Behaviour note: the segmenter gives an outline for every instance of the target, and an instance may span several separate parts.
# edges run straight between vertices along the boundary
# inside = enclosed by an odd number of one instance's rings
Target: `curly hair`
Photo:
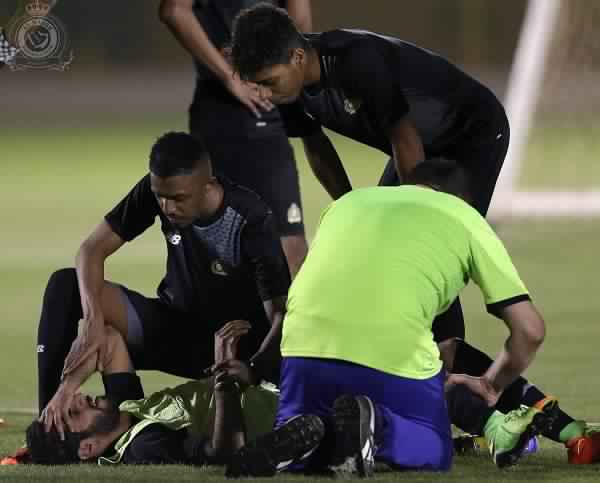
[[[232,30],[232,40],[230,49],[233,66],[242,79],[250,80],[262,69],[276,65],[289,63],[294,48],[307,48],[309,44],[305,37],[300,33],[285,9],[275,7],[267,3],[259,3],[253,7],[241,11],[234,20]]]
[[[78,433],[65,430],[65,438],[63,441],[54,427],[48,432],[45,431],[44,424],[38,421],[34,421],[26,430],[26,443],[29,450],[32,463],[46,465],[60,465],[77,463],[81,462],[78,453],[81,441],[89,435],[83,433]]]

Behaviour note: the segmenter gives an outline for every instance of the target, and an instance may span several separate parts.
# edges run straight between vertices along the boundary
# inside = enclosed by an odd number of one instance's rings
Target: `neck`
[[[119,421],[117,425],[114,430],[107,434],[102,438],[104,444],[102,444],[100,449],[99,456],[103,454],[109,446],[119,439],[126,431],[128,431],[132,424],[131,417],[129,413],[121,411],[119,415]]]
[[[210,190],[207,196],[207,208],[206,217],[210,217],[217,213],[221,207],[223,203],[224,195],[224,189],[222,184],[218,180],[214,184],[214,189]]]
[[[307,52],[307,59],[306,72],[304,84],[305,86],[315,84],[320,82],[321,78],[321,68],[319,59],[319,55],[317,51],[313,46]]]

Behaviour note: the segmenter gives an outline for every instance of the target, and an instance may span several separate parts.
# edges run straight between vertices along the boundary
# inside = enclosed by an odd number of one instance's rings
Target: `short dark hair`
[[[188,134],[183,132],[168,132],[159,138],[152,147],[149,159],[149,169],[155,175],[163,178],[173,176],[190,174],[198,165],[200,161],[208,162],[209,157],[208,152],[200,141]]]
[[[84,433],[74,433],[65,428],[65,440],[62,440],[58,432],[54,427],[48,432],[45,431],[44,424],[38,421],[34,421],[26,430],[26,442],[32,463],[36,464],[51,465],[60,465],[77,463],[81,462],[79,455],[80,442],[90,435]]]
[[[285,9],[275,7],[267,3],[259,3],[253,7],[241,11],[234,20],[232,28],[231,57],[234,68],[243,79],[249,79],[265,68],[280,64],[285,64],[290,61],[293,48],[307,48],[309,44],[305,37],[300,33]]]
[[[458,165],[456,161],[444,158],[432,158],[418,164],[407,176],[405,180],[406,184],[419,184],[428,186],[434,189],[465,198],[469,198],[469,178],[464,168]]]

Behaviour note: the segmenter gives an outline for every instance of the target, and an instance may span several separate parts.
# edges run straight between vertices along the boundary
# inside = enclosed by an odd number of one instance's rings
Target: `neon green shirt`
[[[283,328],[282,351],[284,357],[313,357],[345,360],[406,378],[423,379],[436,375],[442,366],[431,330],[434,317],[445,311],[471,278],[481,288],[486,304],[490,305],[528,294],[526,289],[501,242],[481,215],[472,207],[457,197],[418,186],[376,187],[354,190],[330,205],[322,215],[320,225],[306,260],[291,287],[288,299],[288,309]]]
[[[160,424],[175,431],[187,428],[190,432],[202,435],[212,434],[212,430],[208,426],[211,416],[211,403],[213,391],[209,380],[200,380],[186,383],[154,393],[144,399],[124,401],[119,407],[120,411],[127,412],[139,420],[115,442],[115,452],[111,457],[98,457],[98,464],[116,464],[120,463],[127,448],[135,438],[143,429],[152,424]],[[257,387],[251,386],[246,390],[242,399],[242,405],[246,429],[249,440],[253,440],[258,436],[271,430],[275,420],[279,398],[279,392],[275,387],[267,384]]]

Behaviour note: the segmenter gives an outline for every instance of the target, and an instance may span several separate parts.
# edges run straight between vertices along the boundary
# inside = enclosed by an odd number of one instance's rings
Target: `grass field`
[[[2,189],[0,193],[0,223],[4,230],[0,239],[0,310],[2,331],[0,341],[0,416],[8,422],[0,428],[0,454],[10,453],[23,441],[22,432],[36,406],[35,333],[43,288],[51,271],[72,264],[80,240],[145,171],[148,150],[154,138],[164,131],[185,128],[184,118],[154,116],[150,119],[120,118],[79,119],[57,125],[51,120],[17,120],[1,128]],[[597,344],[600,339],[600,298],[598,292],[600,225],[597,220],[565,220],[549,222],[541,220],[503,223],[498,228],[548,324],[547,342],[527,375],[543,388],[559,397],[563,407],[576,417],[600,421],[600,385]],[[565,184],[571,187],[590,187],[599,180],[600,128],[592,125],[589,137],[594,148],[566,143],[564,131],[551,125],[535,133],[523,184],[538,187]],[[558,445],[544,442],[542,452],[510,471],[498,472],[485,457],[458,459],[452,474],[444,475],[382,473],[376,478],[383,481],[541,481],[599,481],[600,466],[583,468],[566,466],[564,450]],[[48,479],[63,481],[166,481],[219,480],[220,470],[177,467],[100,469],[95,467],[62,468],[0,467],[0,481],[30,481]],[[117,253],[108,264],[107,277],[148,294],[152,294],[164,270],[164,246],[157,226],[144,237]],[[470,287],[465,296],[468,339],[492,354],[499,349],[505,333],[501,323],[485,314],[478,293]],[[335,139],[356,187],[375,183],[386,157],[355,144]],[[299,156],[306,224],[311,236],[319,213],[328,198],[309,173],[303,158]],[[154,373],[142,374],[146,393],[174,383],[177,379]],[[570,157],[575,169],[566,169],[562,163],[547,161],[553,155],[555,160]],[[88,384],[89,391],[100,391],[97,379]]]

